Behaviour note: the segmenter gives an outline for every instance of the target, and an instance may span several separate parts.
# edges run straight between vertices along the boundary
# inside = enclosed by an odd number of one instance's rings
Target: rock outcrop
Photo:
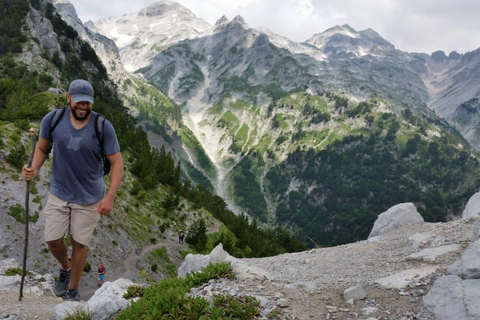
[[[470,198],[462,214],[462,218],[465,219],[476,218],[479,216],[480,212],[480,192],[477,192]]]
[[[392,207],[385,212],[381,213],[376,220],[372,229],[368,237],[369,238],[383,235],[393,230],[394,230],[423,223],[424,219],[417,210],[413,203],[403,203]]]

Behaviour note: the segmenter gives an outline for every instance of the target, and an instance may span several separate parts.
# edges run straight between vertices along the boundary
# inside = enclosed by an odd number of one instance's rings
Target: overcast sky
[[[480,1],[476,0],[175,0],[189,9],[198,17],[213,25],[223,14],[230,20],[240,14],[251,28],[266,28],[277,34],[298,42],[304,41],[314,35],[336,25],[348,24],[358,31],[370,28],[376,31],[385,39],[402,51],[431,53],[440,49],[448,53],[454,51],[464,53],[480,48]],[[78,16],[84,22],[90,20],[95,21],[102,18],[117,17],[127,13],[136,12],[157,0],[115,0],[109,1],[87,0],[68,0],[75,6]]]

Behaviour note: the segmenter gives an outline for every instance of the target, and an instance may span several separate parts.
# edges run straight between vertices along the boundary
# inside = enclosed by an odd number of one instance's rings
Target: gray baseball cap
[[[78,79],[71,82],[69,87],[68,92],[71,96],[74,102],[78,103],[79,102],[85,101],[89,102],[93,104],[94,100],[94,91],[92,85],[87,81],[82,79]]]

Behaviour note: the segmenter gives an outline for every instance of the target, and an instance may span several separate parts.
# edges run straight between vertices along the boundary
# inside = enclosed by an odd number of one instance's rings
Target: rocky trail
[[[19,291],[2,292],[0,288],[0,319],[19,320],[35,319],[42,320],[54,319],[53,314],[53,310],[55,306],[63,302],[63,299],[54,296],[53,292],[47,295],[37,296],[24,291],[24,297],[19,302]],[[138,271],[136,268],[137,261],[145,258],[152,251],[162,247],[166,247],[177,252],[185,246],[164,238],[164,241],[144,247],[142,251],[138,254],[134,252],[124,261],[122,269],[124,271],[118,276],[111,276],[107,281],[114,281],[121,278],[128,279],[134,281],[138,275]],[[84,277],[88,285],[82,284],[79,290],[83,301],[88,301],[93,295],[98,288],[96,280],[89,280]]]
[[[139,270],[136,267],[137,261],[142,260],[148,256],[151,252],[162,247],[166,247],[169,251],[173,251],[178,252],[186,246],[175,242],[171,240],[165,239],[165,240],[157,243],[146,246],[143,249],[140,253],[134,252],[128,257],[124,261],[122,269],[124,271],[118,275],[109,278],[108,281],[114,281],[121,278],[133,280],[131,281],[135,282],[141,281],[138,277]],[[98,289],[97,282],[88,281],[88,286],[83,286],[80,290],[83,300],[88,300],[95,292]],[[176,263],[179,265],[179,262]],[[94,271],[96,272],[96,268]]]
[[[209,256],[189,255],[179,270],[179,275],[195,270],[192,264],[196,258],[203,263],[218,261],[230,261],[237,276],[233,279],[212,280],[201,287],[192,290],[192,294],[208,299],[217,294],[238,296],[251,295],[261,302],[261,313],[257,319],[270,319],[275,314],[277,319],[313,319],[412,320],[417,319],[426,320],[449,319],[440,318],[425,307],[424,300],[437,279],[444,276],[452,265],[462,257],[469,246],[477,242],[480,227],[476,220],[461,219],[444,223],[418,223],[358,242],[335,247],[314,249],[303,252],[253,259],[237,259],[230,256],[219,245]],[[42,296],[38,297],[29,295],[25,301],[18,302],[18,293],[4,294],[0,292],[0,315],[3,319],[31,319],[53,319],[52,310],[62,299]],[[129,277],[135,274],[135,262],[162,244],[146,246],[139,255],[135,254],[125,260],[123,276]],[[457,319],[476,319],[465,316]],[[169,243],[173,247],[178,248],[177,243]]]
[[[470,242],[478,238],[478,228],[472,221],[459,220],[446,223],[423,223],[394,231],[388,234],[351,244],[265,258],[240,260],[230,257],[221,249],[215,254],[216,248],[211,254],[211,261],[231,261],[237,276],[234,280],[223,279],[211,282],[196,290],[194,294],[208,298],[215,294],[250,295],[261,301],[264,316],[275,312],[281,315],[279,319],[395,319],[408,320],[418,319],[427,320],[440,319],[425,308],[422,300],[437,279],[445,274],[451,265],[460,258]],[[189,266],[182,266],[180,272],[188,271]],[[456,319],[476,319],[467,317],[460,317]]]

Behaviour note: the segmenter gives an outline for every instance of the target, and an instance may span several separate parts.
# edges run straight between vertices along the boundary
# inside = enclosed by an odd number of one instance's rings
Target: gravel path
[[[248,294],[256,297],[262,302],[264,315],[276,309],[281,315],[280,319],[366,319],[370,317],[374,319],[434,319],[432,315],[424,309],[421,300],[428,291],[436,278],[444,273],[461,255],[469,243],[476,238],[472,230],[472,223],[459,220],[447,223],[427,223],[394,232],[384,236],[351,244],[265,258],[241,260],[249,264],[249,271],[233,280],[221,280],[210,283],[196,290],[194,294],[207,297],[217,293],[237,295]],[[406,274],[395,279],[393,283],[405,281],[406,289],[389,288],[379,284],[381,278],[387,277],[407,270],[414,270],[411,275]],[[355,286],[362,286],[366,292],[366,298],[353,303],[347,303],[344,299],[344,290]],[[437,252],[436,256],[430,253]]]
[[[207,297],[217,293],[237,295],[251,295],[257,297],[262,303],[262,311],[265,316],[274,310],[279,314],[277,319],[386,319],[413,319],[434,320],[433,316],[423,308],[421,300],[438,276],[442,275],[449,266],[459,258],[469,243],[476,239],[471,222],[459,220],[446,223],[426,223],[418,226],[400,230],[378,238],[330,248],[315,249],[299,253],[286,254],[273,257],[240,260],[249,264],[251,270],[233,280],[222,279],[210,282],[202,287],[194,290],[195,294]],[[52,308],[61,301],[59,298],[26,296],[22,302],[18,302],[18,293],[12,294],[0,293],[0,317],[10,314],[10,319],[52,319]],[[421,273],[412,277],[404,290],[386,288],[379,285],[378,280],[405,270],[422,269],[437,270],[424,277]],[[366,290],[366,298],[352,303],[345,302],[343,295],[346,288],[360,285]],[[443,248],[455,248],[434,257],[420,254],[429,250]],[[157,244],[144,248],[138,259],[161,244]],[[130,266],[134,265],[135,257],[130,257],[126,262]]]

